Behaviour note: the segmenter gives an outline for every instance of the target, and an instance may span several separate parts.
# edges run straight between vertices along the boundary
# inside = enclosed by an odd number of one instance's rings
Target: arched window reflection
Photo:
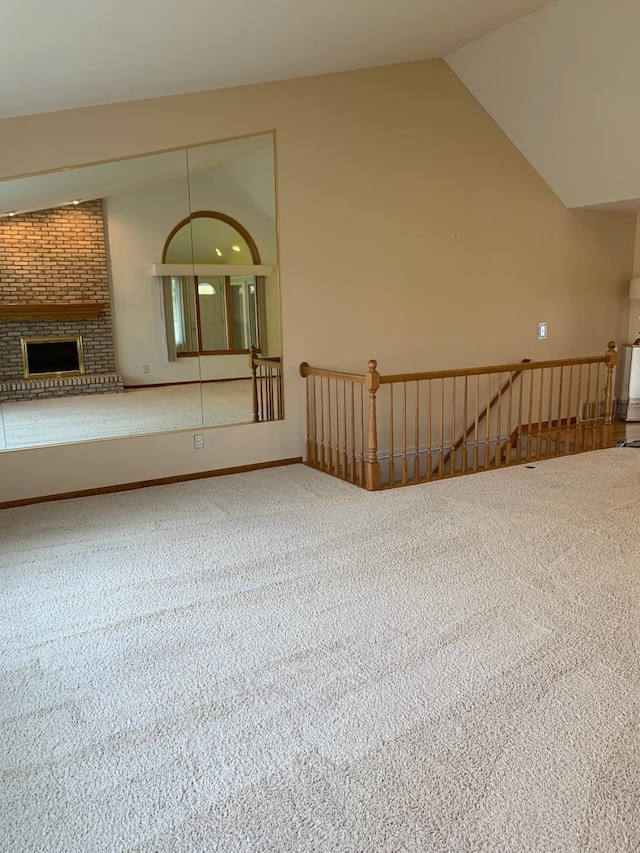
[[[260,333],[264,315],[264,295],[261,276],[238,274],[240,275],[171,276],[171,302],[173,310],[173,327],[177,355],[189,355],[246,352],[253,346],[260,350]],[[241,224],[224,214],[201,210],[178,224],[167,238],[163,252],[163,264],[182,264],[189,263],[225,266],[249,266],[261,264],[258,249],[251,236]]]

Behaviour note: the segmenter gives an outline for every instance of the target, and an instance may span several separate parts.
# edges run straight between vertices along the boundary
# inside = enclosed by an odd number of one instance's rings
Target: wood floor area
[[[624,439],[629,440],[640,439],[640,422],[629,422],[619,419],[614,419],[614,443]]]

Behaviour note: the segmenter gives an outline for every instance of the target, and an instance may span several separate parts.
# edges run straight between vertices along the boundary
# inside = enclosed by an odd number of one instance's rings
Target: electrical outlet
[[[149,369],[149,365],[145,365],[147,364],[143,365],[143,373],[145,374],[149,374],[150,370]]]
[[[193,438],[194,445],[194,449],[202,449],[204,446],[204,438],[202,434],[195,434]]]

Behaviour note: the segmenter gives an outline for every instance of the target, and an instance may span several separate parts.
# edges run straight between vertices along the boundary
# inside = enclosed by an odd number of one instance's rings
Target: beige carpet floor
[[[194,429],[253,421],[251,380],[245,379],[213,383],[161,386],[145,389],[133,389],[123,392],[5,403],[0,405],[0,450],[21,448],[186,429]]]
[[[4,851],[146,851],[331,851],[381,853],[440,851],[638,851],[640,847],[640,451],[620,448],[376,494],[363,492],[301,466],[0,511],[1,606],[0,735],[0,850]]]

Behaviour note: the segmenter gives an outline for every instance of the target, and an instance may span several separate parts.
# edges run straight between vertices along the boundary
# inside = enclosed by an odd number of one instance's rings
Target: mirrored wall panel
[[[267,134],[0,182],[0,450],[271,420],[283,417],[280,311],[277,259],[275,185],[273,135]]]

